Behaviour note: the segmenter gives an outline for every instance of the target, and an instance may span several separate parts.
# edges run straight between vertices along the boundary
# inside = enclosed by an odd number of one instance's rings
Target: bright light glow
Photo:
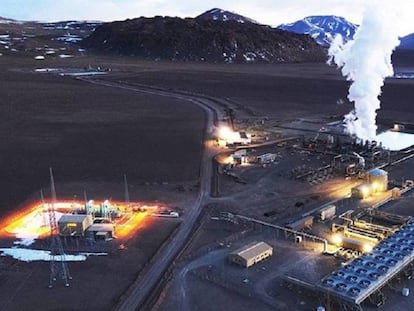
[[[0,237],[16,237],[15,244],[21,244],[27,246],[31,245],[36,239],[43,238],[50,235],[50,229],[48,209],[48,203],[37,202],[28,206],[22,210],[17,211],[0,222]],[[123,202],[111,202],[111,206],[116,207],[124,215],[115,221],[115,235],[119,238],[126,238],[130,237],[136,233],[138,229],[143,227],[146,223],[145,219],[148,213],[146,211],[138,213],[133,213],[128,210],[128,206]],[[62,201],[54,203],[54,211],[57,222],[63,214],[71,212],[74,208],[83,209],[85,205],[82,201]],[[152,209],[158,209],[159,205],[149,206],[138,203],[131,203],[132,206],[145,206]],[[93,206],[97,211],[102,202],[95,201]],[[77,224],[68,224],[71,226]]]
[[[221,126],[218,131],[218,135],[219,139],[225,140],[226,142],[231,143],[240,139],[240,137],[239,133],[235,132],[228,127],[226,126]]]
[[[363,246],[363,251],[364,253],[368,253],[372,252],[373,248],[374,247],[370,244],[365,243]]]
[[[377,182],[373,182],[371,185],[371,186],[373,190],[373,192],[378,192],[380,187],[379,183]]]
[[[400,127],[399,124],[395,123],[397,124],[394,124],[392,131],[400,131]]]
[[[234,160],[232,156],[229,156],[225,158],[223,163],[226,164],[230,164],[234,163]]]
[[[115,236],[120,239],[123,239],[131,237],[138,231],[138,229],[142,228],[150,221],[146,216],[148,215],[148,211],[144,211],[146,212],[137,213],[133,214],[129,217],[123,221],[122,220],[118,223],[116,225]]]
[[[369,196],[370,192],[370,190],[368,186],[365,185],[361,187],[361,191],[363,195],[364,198],[368,196]]]
[[[44,237],[50,234],[50,228],[47,207],[40,203],[36,203],[31,205],[30,205],[21,211],[15,213],[0,223],[0,236],[14,236],[19,240],[14,243],[16,244],[29,245],[33,243],[35,239]],[[67,213],[71,210],[69,202],[65,207],[61,206],[61,209],[55,208],[55,215],[56,219],[59,219],[63,213]]]
[[[251,134],[247,134],[247,132],[245,137],[242,137],[240,132],[236,132],[227,126],[220,126],[217,131],[217,136],[220,146],[220,141],[223,142],[228,145],[234,144],[236,143],[247,144],[251,142]]]
[[[332,243],[338,246],[342,244],[342,236],[338,233],[334,234],[333,234],[331,238]]]

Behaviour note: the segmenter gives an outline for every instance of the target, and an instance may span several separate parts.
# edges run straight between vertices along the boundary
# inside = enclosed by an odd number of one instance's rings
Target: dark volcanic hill
[[[149,59],[177,60],[182,61],[233,62],[268,62],[272,63],[289,62],[302,62],[325,61],[327,53],[310,36],[292,33],[253,23],[242,23],[235,21],[226,22],[188,18],[184,19],[167,17],[156,17],[152,18],[140,18],[101,25],[88,37],[81,42],[82,46],[94,51],[122,55],[138,56]]]
[[[228,11],[217,8],[213,8],[213,9],[207,11],[196,17],[196,19],[201,20],[208,20],[227,21],[231,21],[229,20],[236,21],[242,23],[249,22],[254,23],[258,23],[252,19],[249,18],[238,14],[233,12]]]

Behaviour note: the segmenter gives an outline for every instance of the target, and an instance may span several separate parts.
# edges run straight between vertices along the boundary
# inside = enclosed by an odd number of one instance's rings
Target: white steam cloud
[[[396,24],[397,19],[395,9],[382,3],[373,3],[367,7],[361,24],[356,33],[354,39],[344,44],[340,36],[334,39],[329,50],[329,54],[330,58],[328,63],[334,63],[341,69],[342,73],[348,80],[352,82],[349,90],[348,99],[354,103],[354,110],[345,116],[345,122],[349,133],[365,141],[367,140],[371,141],[375,139],[376,135],[376,112],[380,107],[379,96],[386,77],[393,75],[393,68],[391,62],[391,56],[393,51],[399,44],[399,28]]]

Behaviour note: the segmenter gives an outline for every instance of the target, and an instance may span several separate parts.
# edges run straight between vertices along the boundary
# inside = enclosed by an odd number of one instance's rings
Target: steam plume
[[[379,96],[386,77],[393,75],[393,70],[391,62],[391,56],[395,47],[399,45],[398,28],[395,24],[397,18],[393,8],[382,3],[377,2],[369,5],[366,9],[362,22],[355,35],[353,40],[343,44],[342,37],[336,37],[333,41],[329,50],[329,54],[330,58],[328,63],[335,63],[341,70],[343,75],[352,83],[349,89],[348,98],[354,105],[354,110],[345,116],[345,121],[348,132],[363,140],[373,141],[376,136],[376,112],[380,107]]]

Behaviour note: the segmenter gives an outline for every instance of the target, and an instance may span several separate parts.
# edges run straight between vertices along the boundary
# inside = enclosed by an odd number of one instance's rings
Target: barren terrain
[[[186,210],[191,209],[198,191],[206,116],[203,110],[187,101],[111,87],[97,85],[59,74],[33,72],[37,68],[84,68],[88,66],[112,69],[109,73],[92,79],[131,85],[144,85],[176,92],[192,93],[224,101],[235,108],[236,119],[266,120],[268,126],[284,124],[299,118],[336,121],[353,107],[346,100],[348,83],[340,75],[339,71],[324,64],[224,65],[142,61],[132,58],[80,56],[68,59],[33,60],[32,55],[17,54],[0,56],[1,117],[0,134],[2,189],[0,209],[4,214],[17,209],[23,202],[39,198],[38,190],[48,187],[48,167],[54,167],[58,195],[65,198],[82,197],[84,189],[91,196],[123,198],[123,173],[128,175],[131,200],[156,201],[180,208],[186,218]],[[148,219],[148,223],[136,237],[126,242],[127,249],[120,250],[116,241],[108,256],[92,258],[83,263],[70,264],[74,281],[69,289],[57,287],[49,291],[45,288],[49,277],[47,263],[20,263],[5,257],[0,257],[4,281],[1,285],[2,310],[25,310],[37,303],[40,310],[111,310],[145,266],[181,221]],[[310,198],[314,193],[323,194],[324,190],[306,183],[286,181],[285,176],[296,164],[325,162],[324,156],[309,156],[271,148],[282,155],[279,163],[267,169],[239,170],[240,174],[249,181],[247,187],[226,179],[221,197],[213,199],[217,213],[229,210],[263,218],[265,212],[281,207],[285,213],[272,220],[283,222],[292,214],[304,212],[320,201]],[[269,309],[268,298],[276,295],[273,288],[255,288],[269,297],[259,301],[203,281],[206,271],[198,270],[187,277],[187,285],[195,289],[189,293],[188,309],[211,310],[210,299],[217,295],[217,310],[227,310],[227,302],[234,300],[234,310],[246,307]],[[414,115],[411,102],[414,90],[412,80],[388,79],[383,92],[383,109],[378,113],[381,125],[390,126],[394,120],[411,121]],[[232,226],[207,223],[198,231],[180,259],[175,262],[179,268],[186,267],[209,247],[241,231]],[[173,309],[180,303],[171,298],[180,285],[173,279],[157,304],[161,310]],[[308,200],[305,210],[292,208],[299,199]],[[288,252],[291,248],[268,236],[270,242]],[[279,204],[287,184],[291,192],[284,197],[284,205]],[[411,160],[396,178],[413,168]],[[273,264],[279,265],[280,258],[276,256],[263,267]],[[250,276],[257,279],[263,272],[259,268]],[[226,247],[222,254],[212,261],[223,262]],[[207,291],[213,295],[196,299],[199,294]],[[237,275],[239,271],[231,266],[228,273]],[[296,191],[301,193],[300,198],[287,196]],[[299,304],[297,310],[306,309],[307,305]],[[1,244],[9,246],[10,240],[3,240]],[[173,276],[178,277],[181,270],[176,269]],[[292,252],[294,260],[300,260]],[[210,262],[208,257],[204,266]]]

